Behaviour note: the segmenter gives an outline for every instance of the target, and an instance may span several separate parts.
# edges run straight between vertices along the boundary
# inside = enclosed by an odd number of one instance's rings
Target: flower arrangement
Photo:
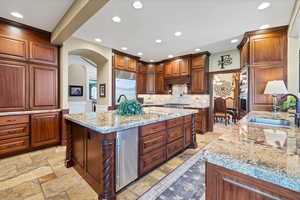
[[[117,112],[115,112],[119,115],[124,116],[131,116],[144,114],[144,112],[142,108],[142,105],[136,100],[135,99],[129,100],[125,99],[127,100],[122,101],[118,106]]]

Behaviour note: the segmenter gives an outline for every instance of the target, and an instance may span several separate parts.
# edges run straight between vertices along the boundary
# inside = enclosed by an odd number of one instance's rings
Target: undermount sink
[[[289,128],[291,124],[292,123],[288,120],[278,119],[266,118],[254,117],[249,120],[249,122],[254,124],[268,126],[272,126],[285,128]]]

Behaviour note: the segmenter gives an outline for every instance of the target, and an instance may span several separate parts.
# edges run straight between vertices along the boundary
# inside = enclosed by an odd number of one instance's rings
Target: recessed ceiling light
[[[101,42],[103,41],[99,38],[95,38],[95,41],[100,43]]]
[[[199,52],[200,50],[201,49],[197,48],[196,47],[195,52]]]
[[[162,43],[162,40],[160,39],[156,39],[155,42],[158,43]]]
[[[150,62],[154,62],[155,61],[151,59]]]
[[[173,58],[173,55],[170,54],[169,56],[168,54],[168,58]]]
[[[116,23],[120,23],[121,22],[121,18],[118,16],[114,16],[112,19],[112,21]]]
[[[122,47],[121,49],[125,51],[129,48],[126,47]]]
[[[270,25],[269,24],[265,24],[261,26],[260,25],[260,29],[266,29],[270,27]]]
[[[237,43],[238,41],[238,39],[233,39],[232,38],[231,43]]]
[[[182,35],[182,32],[178,31],[173,34],[178,37]]]
[[[137,55],[142,56],[144,54],[142,52],[138,52]]]
[[[270,7],[271,3],[269,2],[263,2],[256,8],[259,10],[263,10],[269,7]]]
[[[141,1],[134,1],[132,5],[135,9],[139,9],[143,8],[143,5]]]
[[[11,12],[10,14],[14,17],[16,18],[23,19],[23,15],[17,12]]]

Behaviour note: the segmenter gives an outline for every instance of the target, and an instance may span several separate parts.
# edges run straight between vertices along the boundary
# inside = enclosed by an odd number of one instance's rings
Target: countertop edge
[[[0,112],[0,117],[6,116],[21,115],[37,114],[39,113],[56,112],[62,111],[64,109],[50,109],[48,110],[38,110],[22,111],[6,112]]]

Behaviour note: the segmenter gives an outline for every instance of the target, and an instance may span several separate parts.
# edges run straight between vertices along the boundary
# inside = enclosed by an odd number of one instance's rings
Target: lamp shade
[[[274,80],[272,81],[268,81],[268,82],[264,91],[264,94],[270,94],[274,95],[287,94],[288,92],[288,91],[283,80]]]

